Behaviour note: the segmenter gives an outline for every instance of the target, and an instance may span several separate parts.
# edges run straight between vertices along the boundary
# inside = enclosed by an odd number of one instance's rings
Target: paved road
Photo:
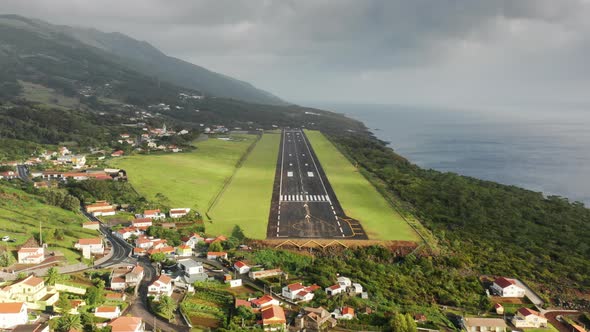
[[[100,226],[100,231],[111,244],[112,256],[106,261],[96,266],[98,268],[102,268],[117,264],[126,263],[134,264],[135,260],[129,257],[133,249],[131,245],[125,241],[113,235],[110,228],[101,223]],[[100,220],[90,214],[85,212],[83,208],[81,208],[81,212],[85,215],[88,220],[100,222]]]
[[[579,313],[578,311],[565,310],[565,311],[556,310],[554,311],[549,311],[544,313],[544,315],[548,320],[551,325],[552,325],[561,332],[571,332],[572,329],[568,327],[569,326],[565,324],[561,321],[557,319],[557,316],[567,315],[571,315]]]
[[[267,233],[267,238],[315,238],[366,239],[367,237],[359,222],[346,217],[310,143],[303,131],[298,129],[283,129],[275,183]]]
[[[28,169],[26,165],[17,165],[16,167],[18,176],[21,180],[27,182],[31,182],[31,179],[29,179],[29,173]]]

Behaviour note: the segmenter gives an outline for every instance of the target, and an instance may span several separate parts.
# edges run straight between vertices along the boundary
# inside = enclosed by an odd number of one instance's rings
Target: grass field
[[[55,250],[63,253],[65,258],[71,263],[78,262],[81,257],[80,253],[72,247],[78,238],[97,237],[99,232],[82,228],[82,223],[87,221],[82,215],[59,208],[41,203],[38,198],[18,190],[0,185],[0,236],[6,235],[15,240],[15,242],[5,242],[9,247],[15,250],[32,236],[38,236],[40,222],[42,223],[44,235],[51,230],[60,229],[64,231],[64,239],[57,239],[45,236],[44,242],[48,244],[50,250]]]
[[[390,205],[366,178],[362,176],[354,166],[338,150],[324,135],[317,131],[306,131],[307,136],[311,142],[321,164],[347,216],[360,220],[370,240],[398,240],[415,241],[419,239],[416,233]]]
[[[197,150],[186,153],[145,155],[136,155],[112,160],[109,164],[126,170],[129,180],[138,192],[150,199],[155,199],[156,193],[162,193],[167,197],[172,207],[186,207],[196,209],[202,213],[205,212],[211,199],[219,192],[225,182],[233,173],[238,161],[255,139],[254,135],[234,135],[232,141],[226,141],[213,138],[195,143]]]
[[[242,167],[238,169],[231,183],[209,213],[212,219],[212,223],[205,223],[208,231],[217,234],[230,234],[235,225],[240,225],[248,238],[265,239],[272,193],[280,139],[280,134],[273,133],[264,135],[248,156]]]
[[[28,100],[44,104],[63,109],[72,108],[78,104],[77,100],[73,98],[67,97],[61,94],[54,91],[54,90],[41,85],[23,81],[19,81],[19,82],[23,89],[22,95]]]

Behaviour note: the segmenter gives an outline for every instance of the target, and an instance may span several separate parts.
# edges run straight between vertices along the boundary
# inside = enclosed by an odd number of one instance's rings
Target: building
[[[145,210],[143,214],[144,219],[145,218],[156,219],[163,219],[165,218],[165,214],[161,213],[160,209],[155,209],[153,210]]]
[[[197,281],[204,281],[208,279],[208,276],[205,272],[201,262],[198,262],[192,259],[188,258],[189,259],[180,259],[177,263],[179,268],[182,273],[177,277],[177,282],[179,281],[185,285],[191,285]]]
[[[108,216],[115,215],[116,213],[115,206],[108,203],[109,202],[103,201],[97,201],[96,203],[90,204],[85,207],[86,212],[96,217],[99,216]]]
[[[120,157],[124,155],[124,151],[120,150],[117,150],[111,153],[111,157]]]
[[[252,299],[250,302],[254,308],[264,308],[268,306],[276,305],[280,305],[280,302],[269,295],[263,295],[263,296],[257,299]]]
[[[152,248],[147,251],[147,254],[151,256],[152,255],[158,253],[162,253],[166,255],[173,255],[175,252],[175,248],[170,246],[165,246],[157,248]]]
[[[119,306],[108,306],[104,305],[96,308],[95,311],[94,316],[99,317],[107,319],[113,319],[118,317],[122,314],[121,313]]]
[[[248,274],[251,279],[258,279],[267,278],[275,276],[283,275],[283,271],[280,269],[273,269],[269,270],[251,271]]]
[[[46,321],[45,323],[41,323],[23,324],[17,326],[12,329],[11,332],[50,332],[49,324]]]
[[[142,234],[142,233],[139,229],[131,227],[127,227],[120,229],[115,232],[113,232],[114,235],[124,240],[126,240],[133,236],[135,236],[139,238]]]
[[[463,324],[467,332],[506,332],[507,326],[504,320],[500,318],[464,318]]]
[[[101,238],[87,238],[83,239],[79,239],[77,243],[73,246],[77,249],[81,250],[84,258],[90,259],[92,255],[100,255],[104,254],[104,246],[103,242]]]
[[[83,228],[86,229],[98,230],[97,231],[100,229],[100,223],[98,222],[92,221],[88,221],[90,222],[84,222],[82,225]]]
[[[262,324],[264,331],[282,331],[286,330],[286,321],[285,314],[283,308],[277,305],[273,305],[266,307],[261,310],[262,320]]]
[[[115,319],[108,324],[111,328],[111,332],[145,332],[145,325],[141,318],[137,317],[132,317],[126,316],[124,317],[120,317]]]
[[[193,254],[193,250],[190,246],[182,244],[176,248],[176,254],[179,256],[190,256]]]
[[[250,271],[250,267],[248,265],[241,261],[236,261],[233,266],[235,271],[240,274],[244,274],[249,272]]]
[[[547,327],[547,319],[538,312],[528,308],[523,307],[517,310],[516,314],[513,316],[512,321],[513,325],[517,328],[543,328]]]
[[[27,305],[23,302],[14,302],[10,303],[0,303],[0,329],[7,329],[12,328],[18,325],[25,324],[28,322]]]
[[[363,286],[358,283],[353,283],[351,287],[350,288],[350,292],[351,292],[358,295],[363,293]]]
[[[497,314],[502,315],[504,314],[504,308],[500,303],[496,303],[494,306],[494,308]]]
[[[328,296],[333,296],[342,293],[346,290],[346,288],[339,284],[336,284],[329,287],[325,288],[325,291]]]
[[[304,307],[300,313],[295,319],[294,326],[297,331],[321,331],[327,328],[334,328],[337,324],[337,322],[327,310],[322,307],[316,308],[308,307]]]
[[[300,283],[293,283],[282,288],[282,296],[291,300],[298,301],[302,301],[306,302],[312,300],[314,296],[313,292],[318,289],[320,289],[320,287],[316,285],[309,286],[305,286]]]
[[[174,208],[176,209],[171,209],[169,212],[170,217],[173,218],[180,218],[185,216],[189,213],[191,209],[189,208]]]
[[[214,260],[218,258],[228,259],[227,258],[227,253],[225,252],[208,252],[207,255],[207,259],[210,260]]]
[[[332,314],[333,317],[340,320],[349,320],[354,319],[355,315],[355,312],[353,308],[349,307],[344,307],[342,308],[336,309]]]
[[[194,233],[190,235],[190,236],[182,238],[183,244],[187,245],[194,249],[197,247],[197,244],[204,241],[204,238],[199,235],[200,234]]]
[[[18,177],[17,173],[13,171],[6,171],[4,172],[0,172],[0,179],[3,179],[10,180],[14,179]]]
[[[502,297],[516,297],[521,298],[525,296],[525,289],[521,288],[516,284],[516,280],[503,277],[500,277],[495,279],[491,287],[495,294],[497,294]]]
[[[150,285],[148,287],[148,294],[153,296],[157,299],[162,295],[170,296],[173,291],[172,278],[166,275],[162,274],[161,276]]]
[[[46,306],[53,305],[59,298],[59,293],[55,292],[49,292],[42,279],[31,275],[26,278],[11,285],[3,287],[0,291],[0,302],[26,302],[28,309],[32,309],[45,310]]]
[[[131,225],[132,227],[139,228],[147,228],[153,225],[152,219],[148,218],[138,218],[133,220],[132,219]]]
[[[44,247],[23,247],[18,250],[17,256],[18,254],[18,264],[39,264],[44,261],[45,257]]]

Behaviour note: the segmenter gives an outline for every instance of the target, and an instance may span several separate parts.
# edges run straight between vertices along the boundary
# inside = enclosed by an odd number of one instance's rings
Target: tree
[[[158,312],[163,316],[169,319],[172,318],[177,307],[177,305],[171,297],[164,295],[162,295],[159,300],[157,307]]]
[[[218,242],[214,242],[209,245],[209,251],[214,252],[219,252],[223,250],[223,247],[220,241],[216,241]]]
[[[57,281],[59,280],[60,276],[59,272],[58,272],[57,268],[53,267],[50,267],[47,272],[46,281],[47,285],[52,286],[54,286]]]
[[[405,317],[406,327],[406,332],[417,332],[417,325],[414,319],[411,314],[407,313],[406,313]]]
[[[94,329],[94,316],[88,312],[84,312],[80,314],[80,316],[81,322],[83,326],[83,330],[86,332],[92,332]]]
[[[64,315],[59,318],[58,318],[56,330],[59,332],[67,332],[71,330],[78,330],[82,329],[82,327],[81,320],[79,315],[71,314],[64,314]]]
[[[104,288],[105,284],[103,280],[101,279],[95,279],[93,280],[94,286],[88,287],[86,291],[85,298],[88,305],[96,305],[101,304],[104,300]]]
[[[243,241],[246,237],[242,229],[239,225],[237,225],[233,228],[231,236],[239,241]]]
[[[153,262],[164,262],[162,261],[166,260],[166,255],[163,253],[155,253],[151,255],[150,258]]]
[[[15,257],[14,256],[9,250],[6,250],[0,253],[0,266],[3,267],[9,266],[15,263],[16,261]]]
[[[72,308],[72,306],[68,295],[64,293],[60,293],[60,295],[59,299],[56,303],[56,306],[62,314],[67,314]]]
[[[407,322],[405,318],[402,314],[398,312],[398,313],[395,314],[391,320],[390,324],[393,332],[408,332]]]

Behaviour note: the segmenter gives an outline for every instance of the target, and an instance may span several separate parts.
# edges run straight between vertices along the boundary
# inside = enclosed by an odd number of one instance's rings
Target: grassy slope
[[[39,222],[42,222],[44,231],[50,229],[63,229],[65,236],[63,240],[48,240],[50,250],[56,250],[62,252],[69,262],[74,262],[81,257],[78,251],[73,249],[73,245],[79,238],[99,236],[96,231],[85,229],[80,225],[87,220],[82,215],[56,207],[47,205],[40,202],[37,197],[30,195],[18,190],[0,185],[0,236],[8,235],[17,241],[4,243],[15,249],[21,245],[30,237],[39,233]]]
[[[412,229],[388,203],[385,199],[355,168],[336,148],[324,135],[317,131],[305,131],[332,186],[347,216],[360,220],[370,239],[377,240],[418,240],[417,234]]]
[[[223,141],[214,138],[194,143],[198,150],[188,153],[146,155],[137,155],[114,160],[110,164],[126,170],[130,181],[137,191],[151,199],[158,193],[164,194],[169,200],[172,207],[185,207],[194,208],[204,213],[211,199],[217,194],[224,182],[233,172],[237,162],[255,138],[250,135],[234,135],[235,141]]]
[[[230,185],[220,198],[209,214],[213,220],[212,224],[206,223],[207,231],[216,234],[230,234],[235,225],[240,225],[248,237],[256,239],[265,239],[272,192],[280,139],[280,135],[275,133],[264,135],[250,154],[243,165],[236,173]]]

